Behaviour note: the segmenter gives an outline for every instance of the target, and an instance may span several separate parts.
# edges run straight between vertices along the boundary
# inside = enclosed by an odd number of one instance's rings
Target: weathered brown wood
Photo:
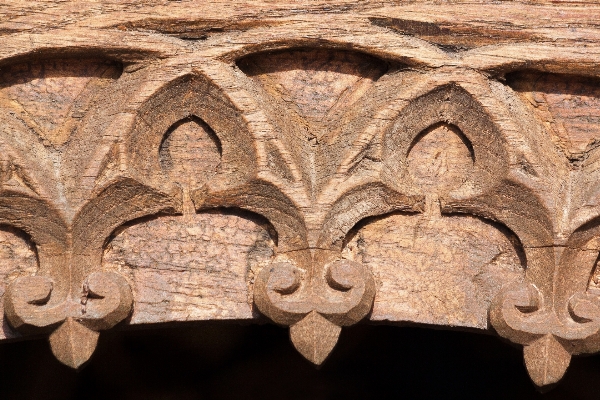
[[[536,386],[555,384],[564,374],[573,355],[600,351],[599,240],[600,7],[590,2],[409,2],[204,2],[48,2],[15,2],[0,6],[0,266],[4,313],[1,339],[45,333],[59,361],[78,369],[91,357],[100,331],[126,325],[216,319],[265,320],[290,327],[291,342],[309,360],[320,365],[335,346],[342,327],[368,320],[467,328],[496,333],[524,347],[524,361]]]

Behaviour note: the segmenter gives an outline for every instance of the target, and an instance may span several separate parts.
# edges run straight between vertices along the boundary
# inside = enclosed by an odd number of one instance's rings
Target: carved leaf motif
[[[256,279],[256,305],[276,322],[290,325],[293,344],[312,361],[320,364],[336,343],[340,327],[356,323],[368,313],[376,291],[373,277],[365,265],[340,257],[350,229],[365,217],[400,211],[421,212],[432,230],[444,228],[441,215],[430,216],[432,199],[440,202],[435,212],[473,214],[503,223],[519,237],[527,256],[526,282],[517,282],[498,298],[489,314],[498,332],[525,346],[525,360],[537,384],[551,384],[562,376],[571,354],[599,349],[600,303],[594,285],[586,281],[599,248],[593,243],[600,205],[598,133],[600,84],[595,78],[532,72],[508,73],[507,81],[517,95],[492,77],[517,65],[596,74],[593,47],[561,46],[557,58],[548,42],[526,55],[534,43],[461,52],[461,48],[441,49],[406,36],[410,34],[444,44],[496,44],[507,38],[536,41],[540,38],[492,29],[494,38],[443,40],[443,36],[457,36],[452,26],[388,18],[346,18],[331,27],[327,14],[298,18],[278,18],[275,26],[260,21],[225,24],[222,32],[182,18],[127,24],[126,28],[152,28],[154,34],[117,32],[122,43],[98,41],[95,34],[113,39],[111,30],[97,29],[71,43],[60,35],[7,35],[8,55],[27,41],[31,57],[54,52],[49,59],[3,68],[0,78],[0,222],[26,229],[37,247],[41,267],[36,276],[20,277],[6,290],[6,315],[14,327],[54,327],[64,321],[51,337],[52,349],[62,361],[77,368],[90,356],[98,336],[93,330],[109,328],[128,316],[133,300],[128,283],[120,276],[99,271],[104,242],[117,226],[130,219],[160,212],[183,212],[187,227],[193,226],[191,197],[197,209],[216,207],[246,207],[271,219],[278,232],[277,253]],[[119,63],[88,58],[60,59],[71,45],[86,54],[125,54],[128,61],[140,56],[135,46],[159,43],[162,33],[194,37],[194,32],[211,34],[209,42],[190,45],[171,40],[152,49],[152,62],[130,65],[123,77]],[[249,55],[237,63],[245,76],[232,67],[230,54],[311,43],[315,47]],[[572,163],[550,153],[546,135],[554,141]],[[212,129],[223,136],[223,149],[211,141]],[[408,63],[410,68],[397,70],[393,59]],[[364,13],[363,7],[350,7],[350,13]],[[569,32],[564,38],[568,42],[580,34]],[[300,34],[291,40],[289,26]],[[355,49],[380,55],[381,60]],[[210,169],[222,159],[218,172]]]
[[[558,382],[564,375],[570,363],[571,355],[559,341],[553,335],[549,334],[543,336],[532,343],[524,346],[524,357],[525,363],[531,378],[536,385],[540,387],[549,385]]]
[[[77,369],[81,368],[90,358],[95,350],[98,341],[99,333],[84,326],[72,318],[67,318],[50,336],[49,340],[52,351],[56,358],[64,364],[72,368]]]
[[[594,351],[599,348],[598,335],[600,328],[600,302],[593,281],[594,266],[598,257],[598,239],[600,235],[599,225],[595,223],[585,225],[573,233],[558,254],[554,272],[555,276],[552,288],[544,293],[536,287],[542,279],[535,276],[528,276],[530,283],[512,285],[506,288],[496,299],[490,310],[490,319],[498,333],[514,342],[523,344],[525,361],[532,380],[539,386],[550,385],[560,380],[569,364],[571,354]],[[541,253],[532,253],[539,261]]]
[[[3,75],[0,85],[0,106],[9,112],[0,116],[5,129],[0,145],[5,154],[2,161],[3,188],[0,192],[0,203],[7,203],[0,213],[0,222],[16,226],[30,234],[37,247],[40,263],[39,275],[20,278],[11,283],[4,298],[6,315],[15,328],[30,329],[52,326],[66,320],[49,339],[58,358],[71,366],[78,367],[90,357],[97,340],[97,333],[89,330],[109,329],[131,313],[133,299],[128,283],[118,275],[98,272],[101,268],[102,247],[114,228],[129,220],[161,211],[173,211],[180,208],[180,200],[128,176],[121,168],[122,154],[114,132],[105,132],[124,122],[116,115],[116,110],[127,97],[127,84],[118,87],[121,67],[118,63],[85,58],[81,59],[51,59],[9,68],[14,74]],[[100,93],[106,105],[94,103]],[[111,101],[115,91],[120,91],[119,100]],[[160,170],[150,171],[160,176]],[[82,285],[86,289],[82,299]],[[158,145],[153,150],[158,154]]]
[[[571,161],[580,162],[586,158],[586,152],[600,144],[600,131],[598,127],[600,123],[600,80],[595,78],[546,73],[533,71],[511,73],[507,77],[507,82],[536,113],[540,121],[547,129],[551,139],[564,153]]]
[[[331,177],[332,173],[340,166],[344,151],[328,151],[330,143],[339,142],[347,146],[348,135],[341,132],[341,125],[351,124],[356,114],[349,111],[372,87],[377,80],[388,70],[388,65],[380,60],[365,54],[327,49],[322,50],[300,49],[252,55],[238,61],[239,68],[257,82],[264,92],[265,100],[263,107],[278,129],[279,138],[294,160],[294,172],[299,172],[310,197],[315,197]]]
[[[539,185],[538,190],[546,205],[553,213],[557,240],[564,241],[577,229],[582,225],[598,216],[597,206],[600,202],[600,193],[598,183],[598,171],[600,132],[598,128],[600,117],[597,111],[600,101],[600,80],[592,77],[531,71],[518,71],[507,75],[507,84],[516,92],[528,114],[534,116],[523,118],[533,120],[523,126],[525,130],[535,131],[537,139],[542,135],[546,140],[536,139],[540,146],[538,162],[542,161],[545,166],[535,175]],[[531,170],[531,163],[523,162],[524,170]],[[542,145],[548,146],[542,149]]]
[[[332,99],[305,88],[314,82],[303,77],[314,73],[301,56],[290,51],[273,56],[297,59],[298,65],[273,72],[277,64],[262,61],[272,55],[251,56],[237,63],[241,69],[260,83],[259,89],[254,89],[255,94],[262,99],[261,108],[277,131],[278,139],[294,158],[291,172],[300,171],[301,179],[307,190],[303,198],[301,190],[290,189],[285,192],[298,206],[306,223],[308,245],[333,251],[339,247],[348,231],[363,218],[399,210],[419,211],[425,192],[433,196],[430,200],[443,196],[448,200],[445,211],[474,211],[489,217],[489,209],[494,208],[485,197],[495,198],[495,192],[506,179],[509,162],[504,139],[482,104],[466,90],[453,83],[432,88],[419,97],[397,106],[400,110],[393,127],[375,142],[372,150],[365,144],[359,150],[358,139],[368,140],[362,136],[360,118],[377,110],[358,98],[349,102],[346,112],[341,112],[330,118],[320,109],[305,107],[310,96],[315,103],[328,102]],[[293,324],[304,314],[314,311],[338,325],[355,323],[369,311],[372,299],[367,277],[363,276],[361,290],[350,290],[344,297],[342,288],[331,282],[326,286],[319,281],[326,262],[311,253],[309,261],[297,260],[300,267],[307,272],[306,282],[301,286],[288,274],[290,284],[282,285],[283,291],[268,287],[271,279],[277,281],[279,265],[275,263],[261,272],[255,288],[255,301],[261,311],[278,323]],[[372,96],[373,103],[390,93],[379,93],[377,84],[370,84],[372,90],[357,90],[363,97]],[[431,167],[416,155],[423,153],[433,160]],[[460,201],[480,203],[469,210]],[[443,158],[447,154],[453,162],[459,159],[456,165]],[[286,293],[287,288],[297,288],[297,292]],[[514,186],[514,197],[518,197],[518,187]],[[351,163],[348,157],[356,157],[358,161]],[[353,318],[355,304],[360,309]],[[341,168],[342,159],[349,167]],[[331,96],[337,96],[336,90],[331,90]],[[459,205],[448,205],[454,199]],[[295,84],[303,89],[292,90]],[[412,151],[413,159],[406,159]],[[315,75],[317,82],[323,76]]]
[[[316,365],[321,365],[329,355],[335,346],[338,340],[341,331],[341,327],[327,320],[316,311],[312,311],[301,320],[290,327],[290,338],[296,349],[307,359]]]
[[[91,195],[96,176],[90,176],[89,164],[97,161],[88,159],[86,155],[102,159],[110,150],[110,145],[103,144],[104,133],[95,126],[104,124],[102,113],[114,109],[116,102],[103,107],[95,102],[101,93],[105,101],[110,98],[110,89],[121,75],[122,67],[116,62],[90,58],[56,58],[14,65],[4,69],[0,79],[0,108],[8,114],[4,118],[6,132],[0,144],[8,154],[14,178],[24,187],[60,206],[68,221]],[[33,152],[37,157],[26,157]]]

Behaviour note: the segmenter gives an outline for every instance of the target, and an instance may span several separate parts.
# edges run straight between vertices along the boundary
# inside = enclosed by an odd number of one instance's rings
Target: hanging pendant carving
[[[262,156],[266,162],[259,162],[256,178],[239,189],[235,196],[208,189],[193,196],[198,208],[221,205],[226,198],[227,205],[245,208],[266,216],[278,232],[277,254],[271,263],[260,271],[254,283],[254,301],[259,310],[278,324],[290,326],[290,338],[300,353],[317,365],[322,363],[334,347],[342,327],[354,324],[364,318],[371,309],[375,293],[375,283],[371,273],[361,263],[343,258],[341,250],[345,235],[362,216],[369,215],[376,206],[359,207],[348,205],[349,197],[356,195],[351,186],[371,183],[366,173],[350,186],[336,186],[351,176],[344,171],[346,160],[357,152],[347,142],[357,139],[357,132],[352,129],[352,123],[364,104],[361,99],[389,67],[386,63],[359,53],[303,49],[248,56],[236,63],[249,78],[241,82],[259,101],[252,104],[267,117],[263,129],[269,129],[270,138],[259,142]],[[216,182],[221,183],[229,178],[216,176]],[[400,207],[411,208],[400,200]],[[351,111],[342,108],[355,105]]]
[[[342,326],[353,325],[365,317],[371,309],[375,293],[375,282],[370,272],[363,265],[356,262],[336,257],[335,252],[316,251],[312,252],[307,251],[279,256],[280,260],[273,263],[261,271],[255,283],[254,300],[259,309],[276,323],[290,326],[290,338],[297,350],[312,363],[319,365],[327,358],[337,342]]]
[[[334,22],[327,14],[309,12],[300,18],[274,17],[272,25],[161,15],[155,21],[110,16],[109,24],[98,18],[76,28],[86,35],[56,28],[54,33],[5,33],[0,51],[0,222],[26,237],[38,265],[5,273],[4,314],[8,327],[1,337],[45,333],[58,360],[76,369],[87,363],[95,348],[100,332],[118,325],[209,319],[252,319],[260,315],[289,328],[292,343],[305,358],[318,365],[326,361],[343,328],[367,319],[486,329],[523,346],[525,364],[535,385],[546,386],[561,380],[573,355],[600,352],[599,252],[598,50],[572,30],[543,43],[496,29],[485,41],[407,17],[395,8],[344,11],[350,17]]]

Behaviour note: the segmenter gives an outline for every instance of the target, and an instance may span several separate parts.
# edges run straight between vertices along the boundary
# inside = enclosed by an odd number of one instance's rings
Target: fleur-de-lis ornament
[[[380,173],[371,161],[381,149],[368,148],[369,138],[365,142],[367,116],[375,109],[370,101],[381,92],[376,82],[386,73],[396,70],[385,62],[364,54],[334,50],[304,50],[300,49],[248,56],[238,61],[234,69],[221,64],[211,78],[216,82],[228,81],[227,92],[249,121],[250,133],[256,137],[257,162],[253,168],[246,168],[246,177],[237,181],[231,179],[231,168],[222,171],[204,187],[192,192],[192,198],[198,209],[220,206],[238,207],[251,210],[268,218],[277,232],[277,251],[271,263],[258,273],[253,284],[254,302],[260,312],[279,324],[290,327],[291,341],[301,354],[315,364],[322,364],[337,343],[342,327],[357,323],[371,311],[376,291],[376,283],[371,271],[359,260],[343,252],[346,235],[363,218],[396,210],[418,211],[423,196],[401,193],[380,178]]]
[[[132,145],[124,137],[119,140],[115,132],[130,132],[136,115],[118,114],[135,94],[136,74],[121,75],[122,67],[119,63],[95,59],[66,58],[45,60],[18,65],[4,69],[0,86],[0,120],[2,128],[0,147],[2,155],[0,191],[0,222],[24,230],[35,244],[39,265],[36,275],[20,277],[10,283],[4,297],[4,313],[12,327],[24,333],[39,331],[49,332],[52,351],[61,362],[73,368],[80,368],[93,354],[101,330],[109,329],[129,316],[133,305],[132,291],[126,279],[114,272],[103,271],[101,266],[104,245],[114,230],[124,222],[158,212],[178,212],[181,207],[181,195],[177,188],[161,183],[160,170],[148,171],[146,167],[125,156],[145,148],[143,142]],[[101,99],[116,99],[108,105]],[[142,176],[155,176],[147,180]]]

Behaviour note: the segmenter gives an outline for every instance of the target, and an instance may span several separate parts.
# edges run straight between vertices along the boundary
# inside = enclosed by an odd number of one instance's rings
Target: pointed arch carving
[[[54,353],[60,361],[77,369],[87,361],[95,349],[99,330],[108,329],[125,319],[131,312],[133,298],[128,282],[118,274],[102,271],[101,260],[103,244],[114,228],[126,221],[150,213],[174,211],[178,206],[171,196],[135,180],[116,174],[99,185],[76,173],[86,169],[86,159],[78,159],[79,155],[93,154],[100,155],[113,147],[97,124],[113,111],[113,107],[103,107],[94,99],[98,96],[112,97],[118,91],[130,89],[132,84],[119,84],[120,75],[112,74],[103,85],[88,85],[72,100],[76,102],[83,96],[89,97],[84,115],[73,117],[66,122],[68,130],[58,134],[62,138],[53,141],[45,137],[54,133],[34,133],[10,122],[4,126],[8,134],[3,137],[2,145],[8,149],[4,166],[6,178],[3,182],[6,218],[5,222],[28,232],[37,246],[40,266],[37,276],[21,276],[10,284],[4,297],[4,309],[6,317],[13,327],[24,331],[41,330],[50,331],[50,343]],[[18,104],[22,96],[33,93],[34,99],[39,85],[50,96],[67,96],[66,90],[80,79],[80,68],[94,69],[98,60],[60,60],[61,72],[54,75],[52,68],[30,68],[18,82],[7,81],[3,87]],[[33,148],[37,151],[39,163],[26,164],[21,157]],[[38,61],[43,65],[55,65],[58,61],[51,59]],[[83,145],[81,138],[92,131],[93,135]],[[22,89],[10,92],[15,84],[25,85]],[[24,119],[26,124],[35,124],[36,115],[31,113],[34,122]],[[10,102],[2,107],[4,111],[12,109]],[[44,96],[37,100],[43,106]],[[29,76],[39,70],[39,75]]]
[[[468,47],[446,45],[457,38],[420,21],[413,37],[400,30],[393,14],[404,6],[376,8],[349,7],[341,20],[311,9],[300,17],[282,7],[267,25],[229,21],[214,13],[200,6],[174,16],[153,7],[158,19],[151,21],[123,13],[91,17],[75,26],[27,32],[4,31],[0,60],[0,223],[26,232],[36,250],[39,266],[36,273],[11,280],[4,295],[4,319],[21,334],[45,332],[58,359],[78,369],[91,357],[100,331],[121,325],[202,319],[252,319],[265,317],[289,328],[293,344],[308,360],[321,365],[335,346],[342,328],[366,320],[406,321],[487,329],[523,346],[525,363],[536,386],[552,385],[564,375],[572,355],[600,352],[600,304],[590,282],[600,250],[597,131],[599,49],[572,38],[580,33],[564,31],[558,42],[533,43],[534,37],[493,41]],[[429,305],[390,294],[390,287],[407,291],[416,299],[447,289],[447,303],[460,297],[449,288],[406,277],[411,256],[426,266],[438,259],[447,279],[469,279],[480,307],[464,307],[455,315],[413,321],[405,310]],[[171,133],[182,134],[176,151],[191,158],[210,153],[205,164],[189,162],[181,174],[195,175],[184,183],[171,172],[168,147]],[[419,162],[442,156],[457,144],[447,163],[461,162],[450,182],[436,183]],[[187,292],[181,304],[153,308],[147,304],[162,302],[173,289]],[[459,243],[462,236],[471,249],[448,250],[448,243]],[[205,141],[195,149],[189,147],[195,134]],[[572,134],[577,145],[570,150],[565,141]],[[388,282],[405,278],[402,287]],[[217,20],[223,28],[206,28]],[[443,303],[445,313],[457,310]]]

